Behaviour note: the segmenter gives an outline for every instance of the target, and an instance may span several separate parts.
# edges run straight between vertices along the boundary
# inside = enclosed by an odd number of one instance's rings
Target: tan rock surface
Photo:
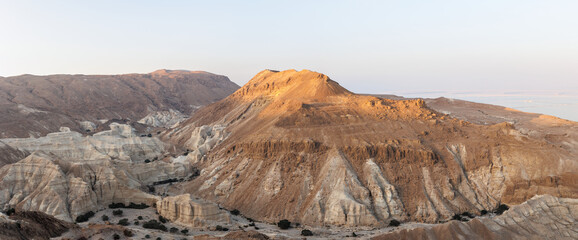
[[[502,215],[491,218],[486,217],[476,218],[468,222],[452,221],[447,223],[426,227],[420,227],[401,230],[379,236],[372,238],[377,240],[398,239],[473,239],[574,239],[578,239],[578,199],[558,198],[547,195],[535,197],[520,205],[513,207]]]
[[[219,208],[216,204],[202,200],[193,198],[190,194],[177,195],[179,196],[166,197],[156,203],[158,213],[172,222],[173,222],[192,227],[203,227],[226,224],[231,222],[230,214],[226,211]]]
[[[316,225],[331,224],[349,226],[384,226],[392,219],[432,222],[450,218],[453,214],[467,211],[477,213],[497,207],[499,203],[518,204],[537,194],[550,194],[560,197],[578,198],[578,158],[573,145],[577,140],[575,134],[557,135],[556,141],[545,139],[509,123],[486,125],[460,120],[431,109],[422,99],[394,100],[353,94],[325,76],[316,72],[291,70],[281,72],[263,71],[231,96],[199,110],[193,117],[167,133],[163,137],[186,148],[198,139],[194,133],[204,126],[222,126],[222,138],[204,155],[199,156],[195,165],[201,169],[201,176],[184,186],[189,192],[217,202],[230,209],[238,209],[251,218],[274,222],[285,218],[295,222]],[[572,131],[578,123],[551,121],[553,126]]]

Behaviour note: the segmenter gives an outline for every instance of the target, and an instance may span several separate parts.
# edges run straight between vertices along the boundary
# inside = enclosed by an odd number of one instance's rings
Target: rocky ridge
[[[40,76],[28,75],[0,78],[0,138],[29,137],[39,137],[49,133],[58,131],[59,127],[64,126],[78,132],[86,132],[86,120],[96,125],[101,124],[100,120],[123,119],[130,119],[135,122],[145,117],[149,114],[172,110],[188,116],[200,106],[205,105],[225,97],[237,89],[237,85],[224,76],[204,72],[164,70],[160,70],[147,74],[102,75],[58,75]]]
[[[239,209],[243,214],[252,218],[273,222],[283,218],[309,225],[383,226],[393,219],[404,221],[435,222],[448,219],[456,213],[471,212],[475,214],[496,208],[500,203],[519,204],[537,194],[549,194],[560,197],[578,198],[576,153],[573,146],[559,147],[564,142],[577,142],[576,135],[562,135],[550,142],[532,135],[508,122],[485,125],[458,119],[432,109],[422,99],[396,100],[353,94],[324,75],[315,72],[290,70],[281,72],[263,71],[231,96],[201,109],[190,119],[162,136],[169,141],[185,148],[192,148],[201,130],[220,126],[219,144],[211,145],[212,150],[196,158],[195,167],[202,169],[201,176],[178,188],[217,202],[230,209]],[[570,122],[560,128],[576,128],[576,123]]]

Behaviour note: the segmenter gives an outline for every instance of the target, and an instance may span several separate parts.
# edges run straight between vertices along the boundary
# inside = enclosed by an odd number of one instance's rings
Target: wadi
[[[203,72],[160,70],[148,74],[19,76],[0,79],[0,239],[7,239],[391,239],[578,239],[578,123],[551,116],[525,112],[498,106],[445,98],[427,99],[351,92],[325,74],[307,70],[261,71],[241,88],[224,76]]]

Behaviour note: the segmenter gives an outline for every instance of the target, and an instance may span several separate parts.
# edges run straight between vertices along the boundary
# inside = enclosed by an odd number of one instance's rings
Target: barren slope
[[[205,72],[159,70],[148,74],[102,75],[59,75],[41,76],[25,75],[13,77],[0,78],[0,138],[15,137],[43,136],[48,133],[57,131],[62,125],[77,131],[84,131],[78,121],[91,121],[95,123],[102,119],[131,119],[135,122],[152,112],[175,110],[188,115],[199,106],[207,104],[223,98],[239,88],[226,77]]]
[[[174,189],[175,193],[188,192],[216,201],[230,209],[238,209],[249,217],[269,221],[276,221],[283,218],[311,225],[383,226],[392,219],[431,222],[450,218],[453,214],[468,211],[478,214],[480,210],[496,208],[499,203],[518,204],[538,194],[549,194],[559,197],[578,198],[577,173],[576,134],[559,135],[554,142],[523,131],[512,124],[504,122],[491,125],[484,125],[457,119],[429,108],[423,100],[392,100],[353,94],[323,74],[307,71],[291,71],[276,72],[267,70],[258,74],[247,84],[229,97],[200,110],[184,124],[165,134],[165,138],[192,151],[198,167],[202,169],[201,176],[186,185]],[[558,127],[572,131],[576,128],[576,122],[564,122],[564,124],[554,123]]]

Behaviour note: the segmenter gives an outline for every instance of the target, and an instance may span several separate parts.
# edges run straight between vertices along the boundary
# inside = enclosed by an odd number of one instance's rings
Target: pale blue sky
[[[0,76],[10,76],[28,73],[41,75],[59,73],[106,74],[138,72],[144,73],[163,68],[174,69],[203,70],[228,76],[241,86],[262,69],[309,69],[324,73],[351,90],[357,92],[385,93],[411,91],[450,90],[578,90],[578,1],[493,0],[487,1],[361,1],[109,1],[52,1],[0,0]]]

